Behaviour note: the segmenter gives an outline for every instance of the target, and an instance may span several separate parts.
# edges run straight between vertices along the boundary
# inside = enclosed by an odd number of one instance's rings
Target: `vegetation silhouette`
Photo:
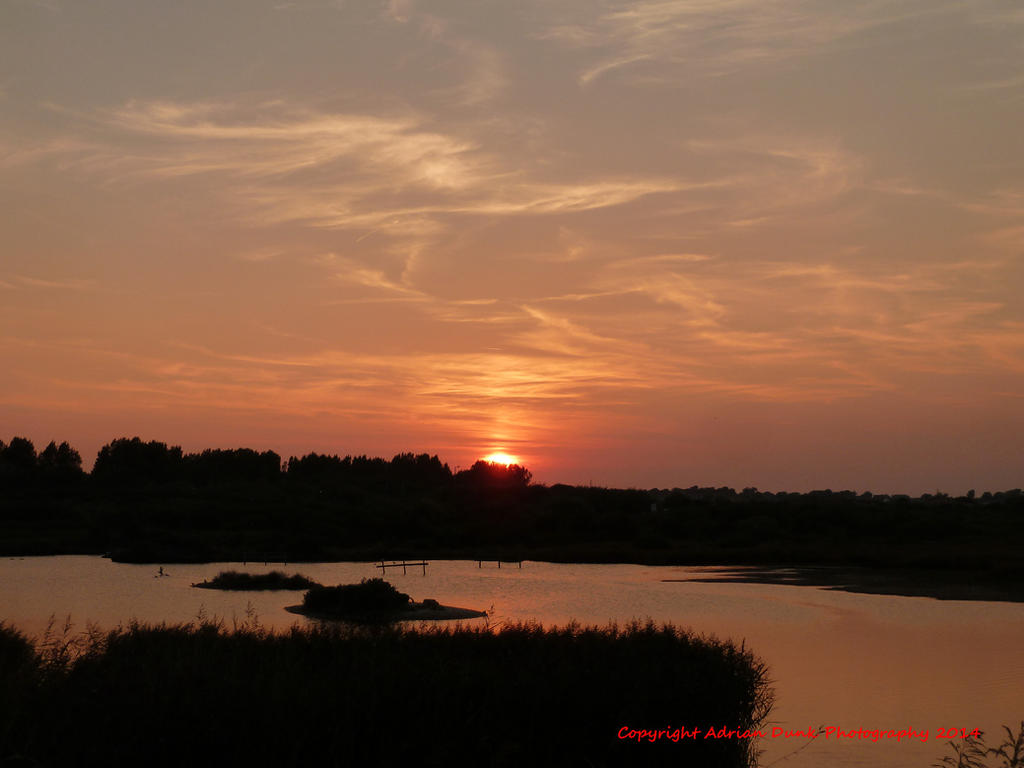
[[[977,736],[967,735],[963,739],[947,742],[953,755],[948,755],[933,764],[933,768],[1024,768],[1024,721],[1021,721],[1018,729],[1015,734],[1009,726],[1003,725],[1005,737],[999,746],[990,748],[985,745],[984,733]],[[998,758],[998,762],[991,766],[987,761],[988,756]]]
[[[754,488],[698,487],[648,490],[537,484],[526,467],[478,462],[456,473],[436,456],[402,452],[391,459],[311,453],[284,461],[275,453],[244,448],[186,453],[178,446],[135,438],[117,438],[100,449],[91,473],[82,472],[80,456],[68,443],[51,443],[38,457],[30,440],[18,437],[0,445],[0,555],[83,553],[105,554],[122,561],[150,562],[363,560],[412,557],[682,564],[867,567],[891,580],[922,581],[920,595],[958,587],[957,598],[1024,599],[1024,556],[1018,544],[1024,534],[1024,494],[1018,489],[951,496],[939,492],[918,497],[824,490],[807,493],[761,492]]]
[[[136,437],[131,439],[119,438],[102,447],[98,453],[91,475],[97,481],[110,485],[134,486],[165,483],[180,479],[183,474],[184,465],[182,449],[178,446],[169,448],[166,444],[156,441],[145,443]]]
[[[378,613],[389,613],[403,609],[410,604],[411,598],[408,594],[398,591],[394,586],[380,578],[361,580],[360,584],[352,584],[333,586],[314,586],[305,593],[302,603],[302,608],[312,614],[363,615]]]
[[[180,766],[202,759],[221,765],[453,765],[469,761],[486,766],[518,766],[526,763],[605,766],[644,764],[720,768],[747,768],[754,765],[754,740],[731,738],[650,743],[618,738],[621,728],[685,723],[688,727],[754,729],[766,719],[773,701],[765,665],[745,648],[652,622],[600,628],[575,625],[547,629],[535,624],[512,625],[495,634],[484,629],[316,626],[273,634],[253,620],[229,630],[216,620],[157,627],[138,624],[74,638],[65,630],[34,645],[12,629],[0,625],[0,704],[0,758],[0,764],[101,766],[118,765]]]
[[[505,465],[479,460],[474,463],[470,469],[458,472],[455,476],[456,482],[465,487],[480,489],[502,489],[523,488],[530,484],[532,473],[524,467],[517,464]]]
[[[236,591],[302,590],[306,590],[320,586],[317,582],[301,574],[294,574],[290,576],[280,571],[273,571],[262,574],[253,574],[234,571],[222,571],[213,578],[203,582],[192,584],[192,587]]]

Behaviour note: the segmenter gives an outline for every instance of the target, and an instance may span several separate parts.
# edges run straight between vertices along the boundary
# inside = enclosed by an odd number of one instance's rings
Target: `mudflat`
[[[706,576],[661,580],[669,582],[755,583],[820,587],[826,589],[871,594],[923,597],[945,600],[967,600],[1024,602],[1024,584],[1015,579],[1001,579],[991,572],[927,569],[862,568],[847,566],[817,566],[773,567],[743,566],[709,569]]]

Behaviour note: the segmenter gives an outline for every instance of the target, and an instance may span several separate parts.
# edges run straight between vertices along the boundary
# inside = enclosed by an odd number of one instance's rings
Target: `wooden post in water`
[[[394,561],[389,563],[383,560],[374,567],[382,569],[382,575],[386,575],[386,569],[392,567],[403,567],[403,574],[407,574],[407,567],[418,565],[422,566],[424,577],[426,574],[426,568],[429,564],[426,560],[415,562],[411,562],[404,560],[400,562]]]
[[[503,561],[499,559],[494,561],[488,560],[488,562],[495,562],[500,570],[502,562],[517,563],[519,569],[522,569],[522,560],[511,560]],[[482,559],[478,559],[478,569],[482,567]]]

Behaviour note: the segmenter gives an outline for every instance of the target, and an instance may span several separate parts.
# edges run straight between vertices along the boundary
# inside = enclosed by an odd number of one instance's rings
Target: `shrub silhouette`
[[[313,587],[304,596],[302,605],[306,610],[317,613],[358,614],[372,612],[397,610],[407,606],[411,600],[408,594],[400,592],[389,583],[380,578],[364,579],[358,584],[341,585],[330,587]]]
[[[213,579],[191,585],[195,587],[214,589],[241,591],[290,590],[307,590],[320,586],[317,582],[301,574],[294,574],[290,576],[280,571],[273,571],[263,574],[254,574],[232,571],[221,571]]]

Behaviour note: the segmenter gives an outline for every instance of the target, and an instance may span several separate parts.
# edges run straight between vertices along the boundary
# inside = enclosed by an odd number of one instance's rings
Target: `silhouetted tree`
[[[287,474],[290,479],[308,482],[314,482],[342,476],[351,468],[351,460],[349,456],[343,460],[337,455],[323,455],[313,452],[300,458],[294,456],[290,457],[287,463]]]
[[[393,457],[390,464],[390,479],[394,482],[406,487],[420,489],[435,488],[445,484],[451,480],[452,474],[447,464],[442,463],[438,457],[425,454],[402,453]]]
[[[506,465],[477,460],[469,470],[464,470],[456,474],[456,480],[462,485],[479,488],[518,488],[527,486],[532,478],[532,473],[527,469],[517,464]]]
[[[189,479],[198,484],[204,485],[231,482],[249,482],[261,480],[275,481],[281,474],[281,460],[279,455],[273,451],[257,452],[251,449],[243,448],[234,450],[207,449],[199,454],[188,454],[185,458],[185,465]]]
[[[0,452],[0,478],[15,482],[22,482],[34,476],[37,462],[36,452],[33,443],[25,437],[13,437],[9,445],[4,446]]]
[[[93,477],[104,482],[119,484],[141,484],[165,482],[179,478],[183,467],[183,458],[181,446],[170,447],[159,441],[142,442],[139,437],[116,439],[109,444],[102,447],[98,454],[92,473]]]
[[[82,474],[82,463],[80,454],[65,441],[58,445],[52,440],[38,456],[38,465],[41,477],[49,481],[65,482],[79,478]]]
[[[290,457],[287,463],[287,473],[290,480],[306,485],[322,485],[349,487],[382,491],[423,490],[440,487],[451,480],[451,471],[447,464],[442,463],[438,457],[425,454],[402,453],[394,456],[390,462],[378,457],[361,456],[340,458],[336,455],[322,455],[314,452],[300,458]]]

